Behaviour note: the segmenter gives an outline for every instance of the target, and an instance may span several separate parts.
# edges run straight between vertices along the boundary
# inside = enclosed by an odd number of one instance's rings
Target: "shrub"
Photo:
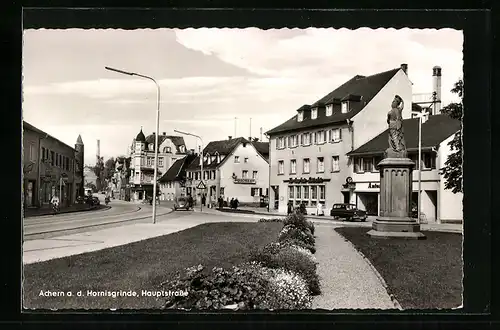
[[[311,245],[315,245],[315,240],[313,235],[312,235],[308,229],[302,230],[296,227],[290,225],[286,225],[280,233],[279,236],[279,240],[280,242],[285,240],[292,239],[297,239],[302,241],[307,244]]]
[[[287,226],[292,226],[301,230],[311,229],[310,228],[307,219],[305,218],[303,214],[297,213],[293,213],[289,215],[288,215],[284,221],[284,225]]]
[[[314,223],[312,221],[308,220],[306,220],[307,225],[309,230],[310,230],[312,235],[314,235],[315,229]]]
[[[307,256],[300,252],[295,248],[288,246],[283,247],[278,250],[275,246],[268,246],[251,254],[251,260],[262,264],[262,266],[274,269],[282,268],[296,273],[302,277],[307,283],[311,294],[316,295],[320,293],[319,283],[319,279],[316,273],[316,262],[312,260]],[[272,253],[277,251],[277,253]]]
[[[246,271],[252,272],[265,279],[269,284],[269,289],[271,294],[266,295],[255,307],[257,309],[270,309],[274,310],[285,309],[301,309],[310,308],[312,300],[309,294],[308,286],[304,279],[299,275],[293,272],[280,268],[275,269],[264,267],[259,263],[254,261],[243,266]]]
[[[280,244],[287,246],[292,245],[301,247],[308,250],[309,251],[313,254],[316,252],[316,247],[315,249],[314,245],[307,244],[303,241],[298,239],[285,239],[280,242]]]
[[[232,304],[237,304],[240,309],[251,309],[261,305],[264,300],[269,299],[269,295],[272,294],[269,281],[259,274],[238,267],[234,267],[229,270],[215,267],[207,274],[203,273],[204,268],[201,264],[187,269],[185,275],[179,275],[173,280],[165,283],[165,289],[173,291],[187,291],[187,296],[179,296],[167,297],[164,308],[187,309],[195,308],[200,309],[219,309]]]
[[[258,222],[283,222],[284,220],[280,218],[262,218],[258,220],[260,221]]]

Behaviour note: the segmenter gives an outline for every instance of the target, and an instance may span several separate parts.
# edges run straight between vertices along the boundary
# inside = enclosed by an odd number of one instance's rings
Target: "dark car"
[[[189,202],[187,197],[177,197],[175,200],[174,205],[174,209],[175,211],[180,210],[189,210],[190,208]]]
[[[356,205],[352,204],[344,203],[337,203],[339,204],[334,204],[330,212],[330,216],[334,217],[336,219],[341,218],[345,220],[350,221],[359,220],[364,222],[367,218],[367,212],[362,210],[357,209]]]
[[[100,201],[98,197],[92,197],[92,205],[97,206],[95,205],[100,205]]]

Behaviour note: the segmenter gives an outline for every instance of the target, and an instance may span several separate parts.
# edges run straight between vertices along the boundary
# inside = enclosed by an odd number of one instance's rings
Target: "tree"
[[[104,179],[110,181],[112,178],[115,172],[115,170],[116,160],[112,157],[105,162],[103,171],[103,175]]]
[[[98,191],[102,190],[103,182],[104,166],[103,157],[99,157],[99,158],[96,163],[96,164],[93,168],[94,173],[96,176],[96,186]]]
[[[463,174],[462,167],[462,133],[461,128],[455,135],[453,139],[448,143],[451,152],[445,163],[445,167],[440,169],[440,173],[445,179],[445,189],[452,190],[453,193],[463,192],[462,181]],[[452,118],[460,120],[462,129],[463,101],[463,80],[461,79],[456,82],[454,86],[451,90],[452,93],[458,94],[461,103],[451,103],[442,109],[441,112],[448,115]]]

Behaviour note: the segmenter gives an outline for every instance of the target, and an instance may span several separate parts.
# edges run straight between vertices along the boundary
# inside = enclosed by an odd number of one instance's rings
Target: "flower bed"
[[[187,309],[218,309],[227,308],[235,310],[268,309],[274,310],[287,309],[305,309],[311,307],[312,296],[320,293],[319,280],[316,270],[317,262],[314,254],[315,250],[314,225],[299,214],[293,214],[284,219],[261,219],[260,222],[283,222],[284,226],[276,242],[271,243],[262,248],[251,253],[249,262],[242,263],[229,269],[215,267],[209,271],[201,265],[188,268],[184,274],[177,274],[176,278],[163,284],[163,290],[187,292],[187,295],[172,296],[167,298],[164,308]]]

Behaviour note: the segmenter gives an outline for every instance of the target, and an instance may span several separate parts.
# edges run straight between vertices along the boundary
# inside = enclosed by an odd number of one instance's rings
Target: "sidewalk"
[[[203,213],[226,215],[236,215],[244,217],[247,216],[258,216],[261,218],[265,218],[286,217],[287,215],[283,213],[279,213],[276,209],[271,209],[269,213],[266,208],[245,207],[237,208],[246,211],[255,211],[252,213],[241,213],[228,211],[222,212],[216,209],[210,209],[203,206]],[[446,232],[463,233],[463,224],[452,224],[448,223],[444,224],[438,223],[423,223],[421,226],[421,230],[426,231],[439,231]],[[348,226],[352,225],[363,226],[371,226],[371,222],[377,218],[374,216],[369,216],[367,222],[344,222],[334,221],[332,217],[328,216],[306,215],[305,217],[318,223],[330,223],[344,225]],[[194,208],[196,212],[200,212],[199,206]]]
[[[329,310],[336,309],[395,309],[395,306],[385,288],[375,273],[359,253],[350,245],[330,226],[317,226],[315,234],[316,238],[316,251],[315,256],[318,262],[318,274],[320,278],[321,295],[314,297],[312,308]]]
[[[103,205],[92,206],[91,208],[88,204],[74,204],[60,209],[59,214],[66,213],[81,212],[92,211],[96,210],[110,208]],[[55,214],[50,206],[46,206],[39,208],[29,208],[25,209],[24,217],[26,218],[31,217],[38,216],[51,215]]]

